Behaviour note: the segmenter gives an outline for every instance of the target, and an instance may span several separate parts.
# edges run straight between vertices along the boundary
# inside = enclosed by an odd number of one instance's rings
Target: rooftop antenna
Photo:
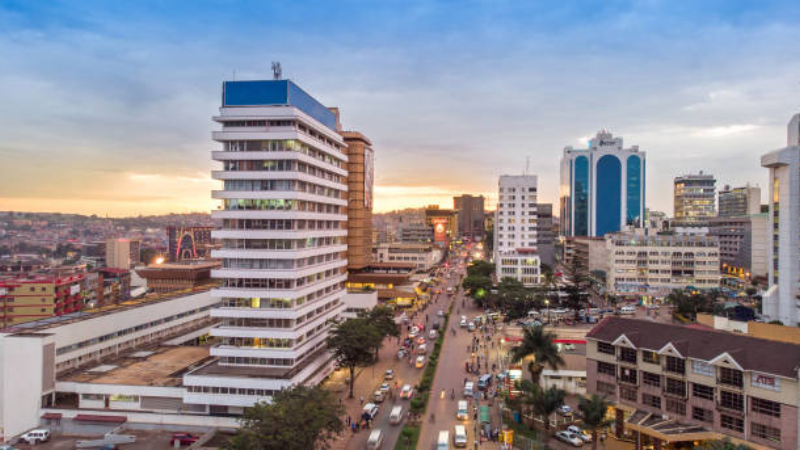
[[[236,81],[236,69],[233,69],[233,81]]]
[[[529,174],[530,162],[530,156],[526,157],[526,163],[524,175],[528,175]]]
[[[282,78],[282,70],[280,62],[276,61],[272,61],[273,80],[281,80]]]

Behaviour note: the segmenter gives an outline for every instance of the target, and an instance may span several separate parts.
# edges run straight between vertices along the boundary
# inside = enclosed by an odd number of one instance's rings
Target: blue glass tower
[[[606,131],[600,131],[589,143],[588,149],[565,148],[561,164],[560,204],[561,208],[561,231],[563,236],[600,236],[619,231],[625,226],[640,227],[644,226],[645,194],[645,153],[640,151],[637,146],[623,149],[623,140]]]

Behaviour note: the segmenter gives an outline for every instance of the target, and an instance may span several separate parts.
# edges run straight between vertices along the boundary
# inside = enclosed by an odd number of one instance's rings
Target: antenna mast
[[[282,70],[280,62],[276,61],[272,61],[273,80],[278,80],[282,79]]]

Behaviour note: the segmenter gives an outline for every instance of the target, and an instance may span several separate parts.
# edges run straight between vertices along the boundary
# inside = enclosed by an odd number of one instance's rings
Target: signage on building
[[[364,205],[367,210],[371,210],[373,203],[374,175],[374,151],[370,148],[364,148]]]
[[[80,285],[78,284],[76,284],[70,287],[70,295],[74,295],[79,293],[80,291]]]
[[[433,218],[431,221],[433,225],[434,229],[434,242],[444,242],[446,239],[446,230],[447,218]]]
[[[751,382],[752,386],[775,391],[780,391],[780,379],[770,375],[755,373],[751,374]]]

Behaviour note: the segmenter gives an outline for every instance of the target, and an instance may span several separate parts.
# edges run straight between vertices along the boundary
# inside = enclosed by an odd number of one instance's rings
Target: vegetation
[[[271,404],[260,403],[250,408],[246,408],[243,416],[240,420],[241,426],[229,443],[228,448],[232,450],[285,450],[330,449],[329,439],[345,430],[342,418],[345,409],[333,397],[329,391],[321,387],[294,386],[288,389],[280,391],[273,396]]]
[[[736,444],[732,442],[729,438],[726,438],[722,440],[715,440],[705,441],[701,446],[695,447],[695,449],[702,450],[752,450],[752,448],[744,444]]]
[[[698,313],[704,313],[713,314],[721,311],[722,305],[716,302],[720,295],[719,291],[714,290],[703,293],[695,291],[691,291],[687,290],[675,290],[668,295],[666,300],[674,306],[673,310],[673,314],[683,316],[694,322]]]
[[[421,414],[425,412],[430,395],[430,390],[432,386],[439,357],[443,343],[445,332],[449,319],[450,311],[445,314],[443,326],[441,328],[442,332],[439,335],[435,343],[420,381],[417,387],[417,392],[410,405],[411,412],[417,414]]]
[[[417,443],[419,439],[421,430],[421,426],[413,426],[405,425],[402,430],[400,439],[398,439],[394,448],[396,450],[409,450],[417,448]]]
[[[542,326],[532,326],[524,329],[523,339],[519,346],[515,347],[511,350],[512,361],[518,362],[529,356],[534,356],[528,365],[528,369],[531,374],[533,383],[537,385],[539,384],[541,374],[545,367],[548,366],[555,370],[559,367],[564,365],[564,362],[560,355],[556,346],[553,342],[555,335],[550,332],[546,332]]]
[[[374,353],[375,361],[378,361],[378,354],[383,341],[387,337],[399,337],[400,331],[394,320],[394,312],[390,307],[383,305],[379,305],[367,311],[363,311],[358,314],[360,318],[366,319],[367,323],[376,329],[381,336],[380,339],[374,342]]]
[[[583,423],[584,428],[592,434],[592,449],[596,450],[598,441],[598,431],[611,425],[614,421],[606,418],[607,411],[612,404],[604,398],[593,394],[588,398],[584,397],[580,398],[578,407]]]
[[[588,297],[587,292],[590,282],[584,267],[575,259],[565,269],[566,276],[564,290],[567,295],[563,305],[574,310],[574,317],[576,321],[579,319],[579,310],[588,305]]]
[[[545,440],[549,438],[550,432],[550,417],[564,402],[566,392],[553,386],[546,389],[541,388],[538,384],[534,384],[527,380],[523,380],[522,382],[518,382],[517,387],[521,391],[520,402],[524,405],[528,406],[533,413],[543,419],[545,432]]]
[[[467,266],[467,274],[462,281],[461,285],[465,291],[479,306],[484,307],[487,296],[493,285],[492,276],[495,270],[495,265],[484,260],[478,260]]]
[[[349,391],[349,398],[353,398],[353,392],[356,367],[365,367],[375,362],[375,344],[381,342],[383,337],[377,327],[373,326],[368,319],[359,317],[342,322],[332,328],[331,332],[326,341],[328,346],[339,366],[348,369],[350,374]]]

